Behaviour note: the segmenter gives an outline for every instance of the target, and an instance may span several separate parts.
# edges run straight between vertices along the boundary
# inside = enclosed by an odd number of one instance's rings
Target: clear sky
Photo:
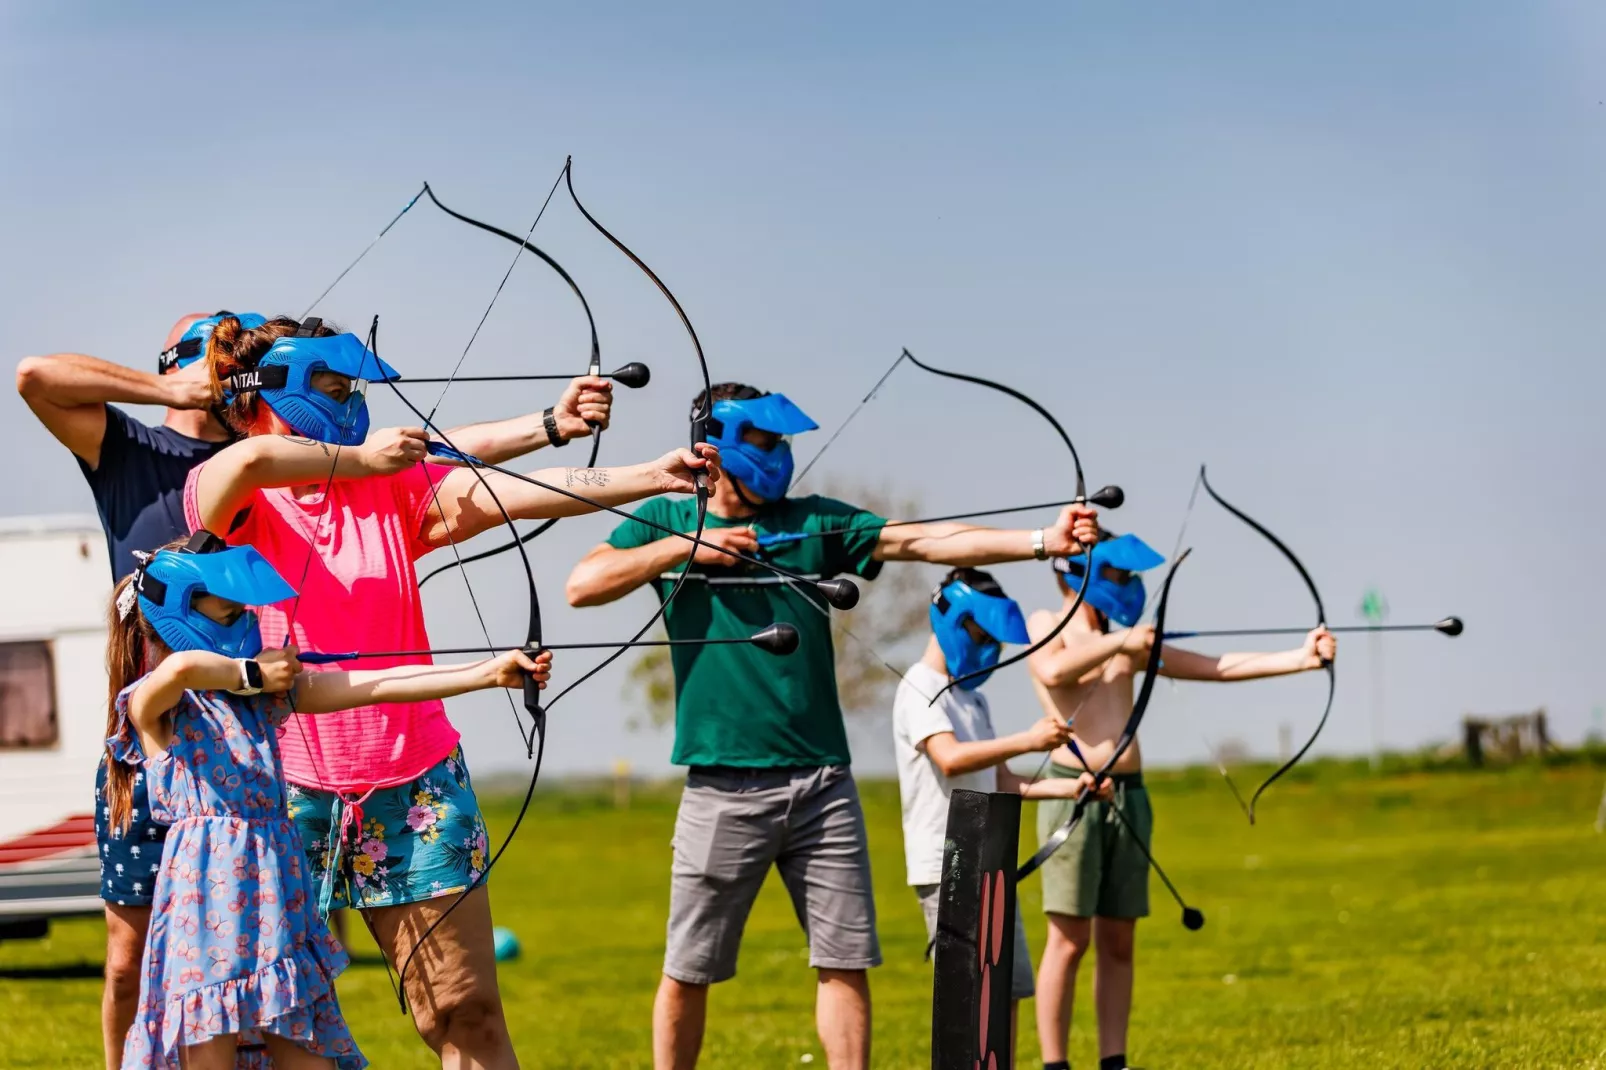
[[[1200,462],[1223,493],[1282,535],[1310,565],[1336,623],[1353,623],[1362,591],[1379,585],[1399,622],[1464,615],[1464,637],[1404,636],[1386,644],[1387,744],[1451,738],[1461,714],[1548,708],[1560,739],[1578,740],[1606,705],[1599,669],[1601,491],[1606,140],[1605,10],[1589,1],[1429,3],[681,4],[535,5],[0,5],[1,353],[79,350],[147,368],[179,313],[225,306],[297,314],[428,179],[453,207],[522,232],[569,153],[586,204],[669,280],[701,333],[713,374],[783,391],[831,429],[905,344],[934,364],[1004,378],[1055,410],[1079,447],[1091,484],[1122,483],[1130,504],[1107,520],[1169,552]],[[1058,440],[1011,401],[902,368],[828,455],[827,475],[915,494],[935,513],[1062,497],[1072,478]],[[449,371],[506,268],[512,248],[423,206],[410,213],[319,310],[357,330],[380,314],[387,360],[415,376]],[[654,383],[621,399],[602,461],[638,461],[682,442],[696,365],[681,329],[656,291],[559,199],[534,234],[582,283],[599,319],[606,364],[648,360]],[[1171,616],[1179,627],[1307,624],[1313,608],[1292,570],[1250,531],[1205,502],[1195,507]],[[1311,677],[1228,688],[1163,688],[1144,731],[1150,762],[1201,758],[1203,735],[1273,752],[1279,722],[1303,739],[1320,712],[1324,683]],[[522,262],[465,363],[464,374],[583,369],[583,317],[554,275]],[[630,733],[616,669],[555,711],[551,769],[666,768],[668,733]],[[72,460],[8,393],[0,422],[5,509],[18,514],[92,509]],[[564,522],[535,545],[549,639],[622,638],[652,610],[645,592],[605,610],[570,611],[561,598],[568,567],[612,525],[591,517]],[[1359,752],[1370,743],[1368,644],[1351,640],[1341,652],[1339,699],[1321,746]],[[505,556],[472,569],[494,635],[521,638],[527,601],[516,562]],[[455,706],[477,768],[516,767],[505,707],[484,697]],[[545,407],[551,390],[454,386],[440,416],[456,424]],[[433,638],[445,646],[476,631],[460,582],[425,588]],[[987,685],[1003,730],[1034,716],[1018,670]],[[1045,566],[1002,567],[1000,579],[1029,608],[1054,598]],[[885,726],[856,731],[860,766],[887,770]],[[376,425],[404,422],[398,403],[375,392]]]

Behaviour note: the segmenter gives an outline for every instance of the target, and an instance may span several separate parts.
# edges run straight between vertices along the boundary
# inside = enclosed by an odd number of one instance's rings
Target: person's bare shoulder
[[[1028,633],[1034,642],[1039,640],[1053,630],[1060,620],[1051,610],[1041,609],[1031,613],[1026,622]],[[1056,635],[1056,642],[1061,638]]]

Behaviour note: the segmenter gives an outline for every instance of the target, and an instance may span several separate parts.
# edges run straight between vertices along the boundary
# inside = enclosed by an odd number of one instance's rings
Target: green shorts
[[[1113,774],[1114,803],[1092,802],[1071,836],[1041,867],[1044,912],[1078,917],[1139,918],[1149,915],[1148,862],[1134,836],[1139,836],[1144,847],[1150,843],[1153,823],[1152,811],[1141,773]],[[1073,800],[1044,800],[1038,807],[1038,835],[1040,843],[1069,817],[1075,804]],[[1071,778],[1081,775],[1082,770],[1053,763],[1049,776]]]

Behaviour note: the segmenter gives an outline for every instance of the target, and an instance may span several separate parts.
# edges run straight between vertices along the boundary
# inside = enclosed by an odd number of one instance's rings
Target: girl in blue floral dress
[[[151,555],[117,587],[112,615],[108,656],[110,679],[108,803],[114,825],[129,822],[131,779],[142,765],[155,818],[171,825],[156,882],[137,1016],[124,1044],[123,1067],[204,1070],[260,1065],[262,1048],[278,1070],[365,1067],[334,995],[333,980],[348,962],[317,912],[297,830],[287,811],[276,729],[292,711],[316,714],[365,704],[442,698],[490,687],[519,687],[530,673],[545,687],[551,654],[531,658],[522,650],[470,666],[409,665],[370,671],[302,672],[294,649],[263,651],[255,616],[244,608],[293,598],[295,592],[251,546],[228,548],[205,531]]]

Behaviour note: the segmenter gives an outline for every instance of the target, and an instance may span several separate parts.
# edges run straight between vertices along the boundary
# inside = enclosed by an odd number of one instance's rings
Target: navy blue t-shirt
[[[189,471],[227,446],[228,442],[209,442],[185,436],[165,426],[149,427],[113,406],[106,405],[106,428],[98,466],[92,470],[80,457],[78,461],[92,492],[107,539],[114,583],[135,569],[134,551],[152,551],[166,543],[189,534],[183,510],[183,490]]]

